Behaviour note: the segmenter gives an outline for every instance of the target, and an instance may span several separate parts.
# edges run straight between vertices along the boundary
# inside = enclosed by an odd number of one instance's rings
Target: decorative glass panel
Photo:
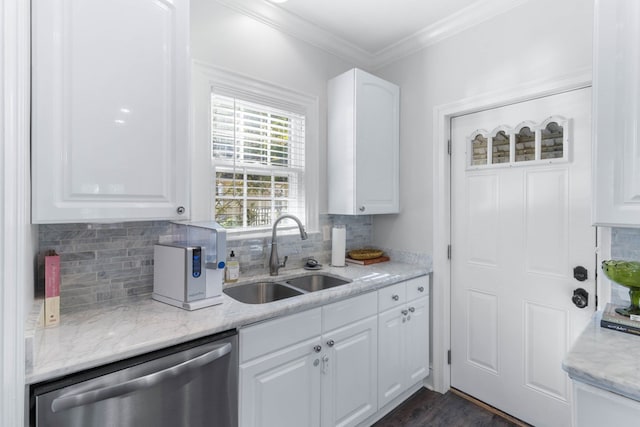
[[[478,135],[476,135],[471,144],[472,148],[472,155],[471,164],[472,166],[479,165],[487,165],[487,153],[488,139],[479,133]]]
[[[523,127],[519,132],[515,134],[515,161],[518,162],[535,160],[535,132],[528,127]]]
[[[541,130],[541,160],[550,159],[561,158],[563,157],[564,143],[564,138],[563,127],[556,122],[551,122],[546,127]]]
[[[493,137],[492,144],[492,164],[504,163],[508,163],[510,160],[510,142],[509,137],[504,131],[500,131]]]

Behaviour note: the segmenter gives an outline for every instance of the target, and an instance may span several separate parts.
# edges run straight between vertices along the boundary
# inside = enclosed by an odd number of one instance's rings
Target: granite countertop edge
[[[135,298],[122,302],[62,315],[60,325],[50,328],[37,327],[26,341],[32,348],[32,356],[27,358],[26,384],[33,384],[54,379],[78,372],[220,332],[235,329],[261,321],[317,307],[431,273],[431,269],[423,265],[394,262],[388,262],[383,264],[366,266],[350,265],[346,268],[326,267],[321,272],[352,279],[351,283],[337,287],[265,304],[243,304],[223,294],[223,304],[192,311],[188,311],[153,300],[150,296]],[[255,276],[227,286],[233,286],[260,280],[283,280],[308,273],[301,269],[293,269],[282,273],[279,277]]]
[[[640,402],[640,337],[617,331],[609,330],[600,326],[601,312],[596,312],[592,320],[578,338],[563,360],[562,367],[572,379]]]

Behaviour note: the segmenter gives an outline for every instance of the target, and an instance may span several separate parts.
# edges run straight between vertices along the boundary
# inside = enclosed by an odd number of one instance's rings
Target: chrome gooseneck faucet
[[[278,258],[277,247],[277,242],[276,229],[279,222],[284,219],[288,218],[294,220],[297,224],[299,228],[301,240],[306,240],[308,237],[303,225],[299,219],[295,216],[290,214],[285,214],[278,217],[273,224],[272,237],[271,250],[269,264],[270,276],[277,276],[279,269],[285,267],[288,258],[289,257],[285,256],[281,264]]]

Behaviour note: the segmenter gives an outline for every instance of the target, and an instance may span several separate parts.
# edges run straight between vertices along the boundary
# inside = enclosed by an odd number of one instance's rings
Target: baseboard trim
[[[390,402],[380,409],[374,414],[358,425],[357,427],[368,427],[372,425],[381,419],[389,413],[395,409],[419,390],[424,387],[425,387],[422,381],[417,383],[408,389],[403,393]]]
[[[532,427],[531,425],[526,423],[521,420],[510,415],[465,393],[455,388],[451,387],[450,392],[488,411],[489,412],[499,416],[512,423],[520,427]]]

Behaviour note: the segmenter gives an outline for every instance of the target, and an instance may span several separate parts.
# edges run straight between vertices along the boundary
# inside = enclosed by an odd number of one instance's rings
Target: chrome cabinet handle
[[[405,310],[402,310],[401,312],[405,317],[408,313],[408,312],[405,308]]]
[[[393,295],[392,298],[394,301],[398,301],[399,299],[399,295],[395,294],[397,295]]]
[[[424,292],[424,288],[425,287],[421,286],[417,288],[419,292]]]
[[[321,345],[317,345],[313,347],[313,350],[317,353],[319,353],[322,349]]]
[[[366,208],[365,207],[364,205],[363,205],[359,207],[359,211],[364,212]]]
[[[335,343],[335,341],[331,339],[327,341],[327,345],[330,347],[333,347]]]
[[[413,307],[409,307],[409,312],[413,313],[415,312],[415,308]]]
[[[230,353],[232,349],[231,343],[226,343],[221,345],[217,345],[214,349],[204,354],[159,371],[118,384],[84,392],[60,397],[54,399],[51,405],[52,412],[59,412],[64,410],[97,402],[118,396],[130,393],[143,388],[150,388],[167,379],[173,377],[181,376],[190,370],[199,368],[208,364]]]

